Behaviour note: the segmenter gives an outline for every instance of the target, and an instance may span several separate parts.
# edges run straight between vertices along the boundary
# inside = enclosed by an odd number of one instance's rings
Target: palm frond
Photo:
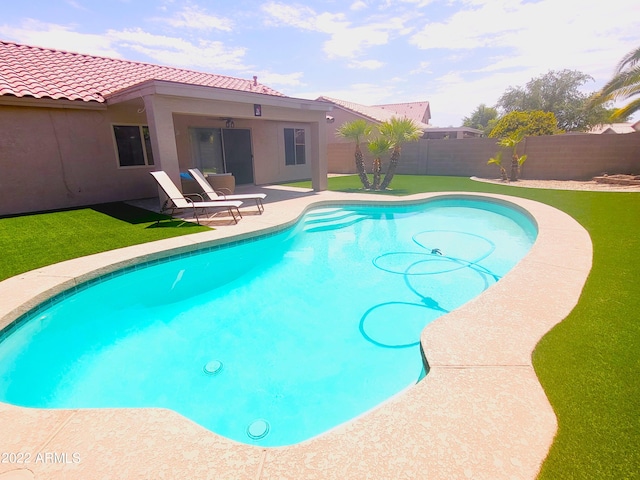
[[[610,101],[625,100],[640,94],[640,47],[624,56],[617,66],[616,73],[612,79],[596,94],[590,100],[587,105],[588,108],[594,108]],[[622,118],[638,111],[638,101],[633,101],[628,105],[618,110],[612,115],[611,120]]]
[[[350,122],[346,122],[337,129],[336,134],[341,137],[353,140],[359,144],[361,139],[365,139],[371,134],[372,130],[372,126],[363,119],[359,119]]]
[[[502,153],[501,151],[497,153],[495,157],[490,158],[488,162],[487,161],[487,165],[494,164],[501,166],[502,164]]]
[[[621,108],[616,110],[611,116],[611,120],[614,121],[620,118],[625,118],[635,113],[640,111],[640,97]]]
[[[383,154],[389,151],[394,146],[389,139],[382,137],[378,137],[369,141],[368,146],[369,151],[375,156],[378,157]]]
[[[625,99],[634,94],[637,93],[640,88],[640,65],[627,72],[623,72],[615,76],[603,87],[599,94],[603,101],[607,101],[621,99]]]
[[[405,142],[416,141],[422,136],[423,132],[411,119],[394,117],[389,120],[382,123],[378,128],[381,135],[392,143],[396,147]]]
[[[640,46],[638,48],[632,51],[625,55],[616,67],[616,71],[619,73],[623,71],[627,66],[633,67],[640,62]]]

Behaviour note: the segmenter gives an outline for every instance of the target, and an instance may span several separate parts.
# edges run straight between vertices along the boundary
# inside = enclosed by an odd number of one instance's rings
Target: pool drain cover
[[[255,440],[260,439],[265,437],[269,432],[270,427],[267,421],[262,419],[258,419],[253,422],[248,426],[247,431],[247,435],[251,438]]]
[[[222,370],[223,366],[222,362],[221,362],[217,360],[213,360],[209,362],[203,367],[204,372],[210,375],[215,375],[217,374]]]

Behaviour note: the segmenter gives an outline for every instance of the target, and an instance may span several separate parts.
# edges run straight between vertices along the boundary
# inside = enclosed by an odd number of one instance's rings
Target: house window
[[[285,165],[298,165],[306,163],[305,148],[305,129],[284,128],[285,152]]]
[[[148,126],[114,125],[113,128],[117,148],[119,164],[122,167],[137,166],[154,165]]]

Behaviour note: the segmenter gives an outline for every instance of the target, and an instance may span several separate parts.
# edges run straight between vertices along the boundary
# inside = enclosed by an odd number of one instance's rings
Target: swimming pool
[[[55,408],[100,407],[164,407],[173,409],[220,434],[242,442],[268,446],[292,444],[307,439],[368,410],[419,379],[422,369],[418,340],[420,332],[428,322],[468,301],[500,278],[526,253],[535,238],[535,229],[526,216],[496,203],[455,200],[439,200],[413,207],[381,207],[349,206],[311,211],[295,227],[267,237],[128,272],[93,285],[39,312],[0,344],[0,399],[19,405]]]

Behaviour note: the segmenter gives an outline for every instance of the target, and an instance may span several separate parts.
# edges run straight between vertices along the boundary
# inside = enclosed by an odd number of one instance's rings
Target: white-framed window
[[[305,132],[304,128],[284,128],[285,163],[286,166],[295,165],[306,164],[306,155]]]
[[[128,167],[154,165],[154,161],[151,146],[149,127],[144,125],[113,125],[113,129],[119,165],[121,167]]]

